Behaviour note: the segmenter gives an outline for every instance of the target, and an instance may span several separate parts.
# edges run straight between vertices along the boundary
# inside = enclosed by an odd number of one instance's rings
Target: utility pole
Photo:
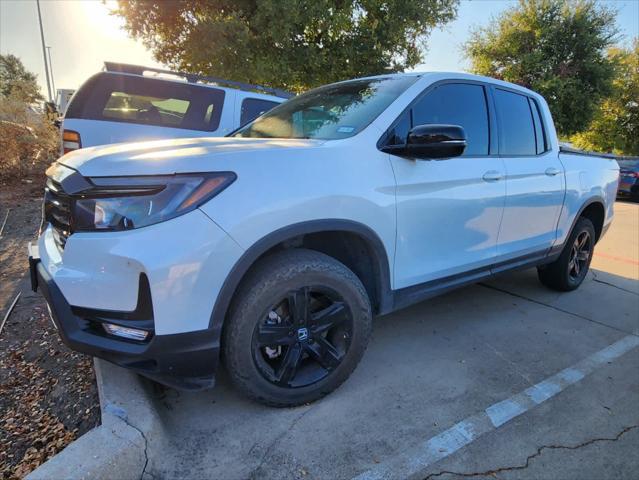
[[[55,85],[53,67],[51,56],[51,51],[52,47],[50,45],[46,47],[48,55],[49,66],[51,77],[52,90],[54,95],[57,95],[57,93]]]
[[[36,0],[38,14],[39,24],[41,36],[42,45],[42,49],[44,60],[46,79],[47,83],[48,95],[49,101],[53,101],[49,72],[49,68],[47,59],[45,43],[44,37],[42,20],[39,0]]]

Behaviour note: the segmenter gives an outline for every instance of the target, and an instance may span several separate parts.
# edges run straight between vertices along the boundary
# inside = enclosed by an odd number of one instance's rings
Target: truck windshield
[[[417,80],[418,76],[398,76],[356,80],[338,83],[317,88],[292,99],[276,107],[236,132],[233,136],[259,138],[306,138],[332,140],[350,137],[358,133],[367,126],[380,114],[402,93]]]

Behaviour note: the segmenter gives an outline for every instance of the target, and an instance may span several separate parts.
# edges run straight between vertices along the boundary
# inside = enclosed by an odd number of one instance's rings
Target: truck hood
[[[153,175],[214,171],[218,168],[216,160],[221,159],[240,161],[248,155],[252,157],[264,150],[305,149],[321,146],[325,141],[306,139],[270,139],[222,137],[204,138],[172,139],[146,142],[116,144],[82,149],[71,152],[60,158],[59,162],[78,171],[86,177],[110,176]]]

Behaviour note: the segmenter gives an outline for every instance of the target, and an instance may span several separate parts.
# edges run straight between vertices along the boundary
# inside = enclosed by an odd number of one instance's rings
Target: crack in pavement
[[[149,459],[147,449],[148,445],[148,441],[143,431],[134,425],[130,423],[127,419],[120,416],[116,417],[121,420],[128,426],[132,428],[138,432],[142,437],[144,441],[144,447],[143,451],[145,459],[145,462],[140,475],[140,480],[144,479],[145,474],[153,478],[155,477],[150,473],[146,471],[148,465]]]
[[[609,286],[631,294],[639,297],[639,293],[629,290],[609,282],[604,281],[597,278],[597,274],[593,271],[591,271],[593,277],[592,281]]]
[[[609,328],[628,335],[639,336],[635,332],[630,332],[614,326],[595,320],[577,313],[572,312],[553,305],[551,305],[535,299],[497,287],[481,282],[478,285],[518,298],[543,306],[553,309],[562,313],[566,314]]]
[[[249,473],[248,477],[249,479],[258,478],[256,474],[266,461],[267,457],[276,444],[280,442],[295,426],[301,419],[313,409],[312,407],[303,412],[292,421],[288,428],[281,433],[269,444],[261,458],[259,464]],[[252,450],[255,445],[251,448]]]
[[[530,465],[530,462],[542,454],[544,450],[559,450],[563,449],[570,450],[575,450],[600,442],[613,442],[617,441],[625,434],[634,429],[639,428],[639,425],[634,425],[626,427],[613,437],[609,438],[595,438],[581,443],[577,445],[568,446],[560,445],[545,445],[537,448],[537,451],[527,457],[525,463],[521,465],[502,467],[481,472],[456,472],[444,470],[439,472],[427,475],[423,480],[429,480],[444,475],[452,475],[461,477],[495,476],[499,473],[509,471],[514,471],[527,469]]]

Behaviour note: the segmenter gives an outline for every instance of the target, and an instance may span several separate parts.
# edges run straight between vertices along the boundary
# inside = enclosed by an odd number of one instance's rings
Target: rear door
[[[559,160],[557,152],[551,150],[542,118],[540,107],[534,99],[518,92],[493,86],[492,90],[498,121],[499,152],[505,164],[507,193],[503,217],[498,239],[498,260],[507,261],[521,257],[543,255],[552,245],[555,239],[558,220],[564,199],[565,185],[563,166]]]
[[[66,113],[63,123],[63,129],[76,131],[80,134],[82,147],[113,143],[170,138],[208,136],[220,136],[229,132],[232,128],[222,128],[225,122],[223,114],[226,92],[220,89],[135,75],[105,72],[101,72],[93,77],[83,85],[73,98]],[[226,122],[231,126],[233,121],[232,116]]]
[[[390,159],[396,177],[397,227],[395,270],[395,284],[397,289],[487,268],[495,257],[498,232],[505,198],[504,163],[496,154],[496,141],[491,139],[492,112],[489,106],[486,88],[483,84],[460,81],[440,84],[429,88],[396,122],[387,135],[388,144],[404,144],[410,126],[425,124],[450,124],[462,126],[466,132],[468,144],[463,156],[445,159],[421,160],[390,155]]]

